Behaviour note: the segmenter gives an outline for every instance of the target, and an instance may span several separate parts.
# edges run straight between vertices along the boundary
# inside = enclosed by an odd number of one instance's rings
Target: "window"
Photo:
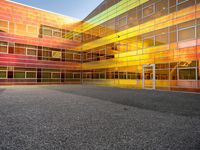
[[[24,55],[26,54],[26,46],[22,44],[15,44],[15,54],[19,54]]]
[[[27,31],[28,33],[37,34],[37,27],[35,26],[27,25]]]
[[[128,12],[128,23],[129,27],[134,27],[132,26],[138,25],[137,11],[137,9],[135,8],[131,10]]]
[[[62,33],[62,38],[69,39],[71,39],[71,41],[73,37],[73,33],[69,31],[63,30]]]
[[[15,71],[14,74],[14,78],[19,79],[24,79],[25,77],[25,72],[17,71]]]
[[[66,73],[66,78],[69,79],[73,79],[73,73],[69,72]]]
[[[171,32],[170,35],[170,43],[174,43],[177,42],[177,32]]]
[[[52,78],[55,79],[59,79],[61,77],[61,73],[59,72],[53,72],[52,74]]]
[[[195,0],[177,0],[177,3],[178,7],[177,5],[177,10],[181,10],[187,7],[189,7],[195,5]]]
[[[116,44],[116,47],[119,52],[126,52],[128,49],[128,43],[123,43],[121,44]]]
[[[1,42],[0,40],[0,53],[7,53],[8,51],[8,43],[6,42]]]
[[[115,19],[113,19],[111,20],[106,23],[106,35],[114,33],[116,28]]]
[[[200,36],[200,26],[197,26],[197,37],[199,40]]]
[[[82,39],[82,38],[81,34],[76,33],[72,36],[74,36],[73,39],[73,40],[77,41],[81,41]],[[96,34],[95,33],[95,35],[96,35]]]
[[[34,56],[38,55],[37,54],[37,50],[35,49],[27,49],[27,55]]]
[[[4,79],[7,78],[7,71],[1,71],[0,69],[0,79]]]
[[[181,61],[183,62],[179,62],[178,65],[179,68],[183,68],[192,67],[196,67],[197,66],[197,62],[195,61]]]
[[[194,68],[190,69],[179,69],[179,79],[182,80],[196,80],[196,69],[192,69]]]
[[[93,72],[93,79],[99,79],[99,73],[97,72]]]
[[[25,48],[16,47],[15,50],[15,54],[21,54],[25,55],[26,51]]]
[[[186,28],[195,26],[195,20],[193,20],[191,21],[185,22],[178,25],[178,28],[179,30],[184,29]]]
[[[100,79],[105,79],[106,77],[106,73],[105,72],[101,72],[99,73]]]
[[[179,41],[181,41],[193,39],[195,38],[195,28],[193,27],[191,28],[184,29],[179,31],[178,34]]]
[[[102,25],[101,25],[99,29],[99,36],[101,37],[105,35],[106,33],[106,27]]]
[[[8,34],[8,23],[9,25],[8,21],[0,20],[0,32],[7,32]]]
[[[176,5],[176,0],[169,0],[169,6],[173,6]]]
[[[83,74],[83,78],[86,79],[91,79],[91,75],[92,77],[91,72],[86,72],[84,73]]]
[[[156,36],[155,41],[156,46],[168,44],[168,34],[162,34],[164,35],[160,35]]]
[[[68,52],[64,54],[66,55],[65,56],[66,60],[73,60],[73,53],[71,52],[72,53]]]
[[[160,70],[156,70],[156,80],[169,80],[169,69],[158,69]]]
[[[92,52],[87,52],[86,56],[88,57],[86,57],[88,61],[92,60]]]
[[[29,79],[35,79],[36,77],[36,72],[26,72],[26,78]]]
[[[52,56],[52,50],[51,52],[50,48],[43,48],[43,58],[49,60]]]
[[[7,67],[0,67],[0,79],[4,79],[7,78]]]
[[[177,0],[177,4],[180,4],[185,2],[189,0]]]
[[[143,18],[147,17],[155,13],[155,5],[154,4],[147,7],[143,8]]]
[[[156,14],[156,18],[164,15],[167,15],[168,11],[168,0],[164,0],[166,1],[160,1],[156,3],[155,8]]]
[[[106,51],[107,50],[103,49],[99,51],[99,59],[102,60],[106,59]]]
[[[16,24],[16,33],[19,34],[24,34],[26,31],[26,25],[22,24]]]
[[[119,79],[126,79],[126,72],[119,72]]]
[[[62,53],[59,51],[52,51],[52,58],[56,58],[60,59],[62,57]]]
[[[74,54],[74,60],[81,60],[81,55],[79,54]]]
[[[52,30],[50,29],[43,29],[43,35],[50,36],[52,36]]]
[[[80,73],[74,73],[74,79],[80,79],[81,77]]]
[[[177,80],[177,68],[172,68],[174,69],[170,69],[170,80]]]
[[[27,55],[33,56],[37,56],[37,53],[38,47],[36,46],[27,45]]]
[[[4,28],[8,28],[8,21],[6,21],[0,20],[0,27]]]
[[[137,79],[137,77],[136,73],[132,72],[128,72],[127,74],[127,78],[130,79]]]
[[[54,30],[53,32],[53,36],[56,37],[61,37],[62,33],[61,35],[61,31],[57,30]]]
[[[42,78],[46,79],[51,78],[51,72],[43,72],[42,77]]]
[[[127,16],[120,18],[118,24],[118,29],[119,29],[124,26],[127,25]]]
[[[156,64],[156,69],[168,69],[169,68],[169,64],[167,63],[165,64]]]
[[[153,37],[148,37],[150,38],[145,38],[143,41],[143,48],[146,48],[154,46],[154,42],[155,38]]]
[[[91,40],[92,37],[91,32],[90,30],[84,33],[84,40],[86,41]]]

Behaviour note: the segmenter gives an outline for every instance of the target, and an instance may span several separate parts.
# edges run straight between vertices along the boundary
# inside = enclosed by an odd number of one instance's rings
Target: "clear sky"
[[[11,0],[13,1],[21,3],[35,7],[58,13],[72,17],[79,19],[83,19],[84,18],[102,2],[104,0]]]

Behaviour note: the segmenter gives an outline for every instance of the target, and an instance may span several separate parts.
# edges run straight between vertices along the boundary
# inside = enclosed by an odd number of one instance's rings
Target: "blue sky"
[[[35,7],[51,11],[65,15],[79,19],[83,19],[84,18],[102,2],[104,0],[13,0],[13,1],[21,3]]]

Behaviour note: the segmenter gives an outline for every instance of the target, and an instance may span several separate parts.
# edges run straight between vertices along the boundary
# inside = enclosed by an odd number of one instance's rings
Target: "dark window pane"
[[[26,78],[36,78],[36,72],[27,72],[26,74]]]
[[[196,80],[196,70],[194,69],[180,69],[179,72],[179,79],[182,80]]]
[[[8,78],[7,77],[7,72],[5,71],[0,71],[0,79]]]
[[[14,72],[14,78],[22,78],[20,79],[25,78],[25,72]]]
[[[48,36],[52,36],[52,30],[48,29],[43,29],[43,34]]]

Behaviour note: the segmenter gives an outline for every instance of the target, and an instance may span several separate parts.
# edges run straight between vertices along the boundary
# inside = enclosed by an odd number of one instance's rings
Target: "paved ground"
[[[44,149],[49,150],[115,150],[154,149],[163,150],[167,149],[178,150],[200,150],[200,94],[194,94],[154,91],[112,88],[106,87],[85,86],[75,85],[69,85],[65,86],[38,86],[0,87],[0,149],[5,150],[27,149],[40,150]]]

